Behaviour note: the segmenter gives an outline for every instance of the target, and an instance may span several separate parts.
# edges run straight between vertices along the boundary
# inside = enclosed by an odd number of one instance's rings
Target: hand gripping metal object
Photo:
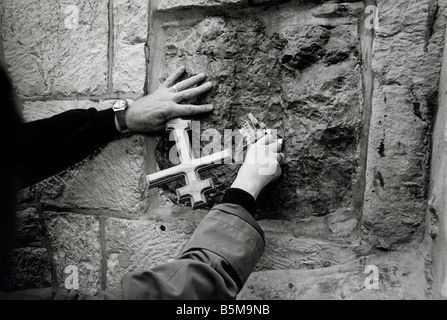
[[[185,177],[185,185],[176,190],[177,197],[180,202],[189,199],[193,209],[199,208],[207,205],[207,200],[205,194],[215,189],[213,182],[210,178],[203,180],[200,179],[199,172],[219,166],[232,160],[232,149],[226,149],[222,151],[199,158],[194,158],[188,132],[191,128],[191,120],[185,120],[178,118],[168,122],[166,126],[166,131],[173,131],[178,155],[180,162],[178,165],[147,175],[146,179],[150,188],[154,188],[181,178]],[[242,136],[247,142],[243,148],[246,149],[248,145],[254,143],[259,135],[265,134],[265,125],[257,121],[251,113],[248,119],[239,131]]]

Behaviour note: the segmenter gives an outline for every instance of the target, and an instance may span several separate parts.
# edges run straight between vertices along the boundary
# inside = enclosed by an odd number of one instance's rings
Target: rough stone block
[[[21,244],[40,243],[43,239],[43,233],[40,221],[39,215],[35,208],[28,208],[24,210],[17,212],[16,217],[16,225],[17,243]]]
[[[198,8],[215,7],[237,6],[246,5],[248,2],[248,0],[160,0],[158,6],[158,10],[163,11],[170,11],[182,9]]]
[[[283,0],[160,0],[157,9],[160,11],[169,11],[189,9],[196,8],[207,8],[220,7],[218,8],[246,7],[250,5],[270,5],[279,4],[285,1]],[[336,2],[355,2],[359,0],[348,0],[344,1],[340,0],[336,0]],[[322,2],[329,2],[334,0],[323,0]]]
[[[254,271],[279,270],[284,270],[315,269],[326,268],[344,264],[350,262],[355,261],[357,257],[351,248],[349,244],[335,243],[304,237],[296,237],[282,233],[267,231],[265,229],[266,245],[265,251]]]
[[[447,250],[447,154],[447,142],[445,134],[447,131],[447,108],[440,107],[437,112],[433,132],[433,148],[431,162],[431,175],[429,201],[429,211],[426,224],[427,232],[433,240],[431,249],[432,257],[432,264],[433,286],[432,290],[434,299],[447,299],[447,271],[445,267],[447,264],[447,256],[444,254]],[[444,52],[442,60],[442,69],[440,77],[440,88],[445,88],[447,85],[447,48],[444,48]],[[447,1],[443,0],[437,4],[442,5],[438,11],[441,18],[435,25],[434,30],[439,29],[439,23],[446,23]],[[447,90],[440,90],[439,95],[438,105],[443,106],[447,105]],[[436,37],[440,44],[444,43],[445,32],[440,31]],[[428,46],[437,49],[438,45],[432,45],[434,41]],[[445,31],[445,25],[440,29]]]
[[[362,12],[364,8],[364,4],[362,2],[348,3],[331,3],[323,4],[317,7],[312,11],[312,15],[318,18],[324,18],[341,17],[353,15],[357,15]]]
[[[424,134],[428,129],[428,125],[415,114],[412,103],[407,98],[412,94],[401,86],[383,86],[376,91],[374,99],[373,121],[371,128],[369,159],[370,165],[367,175],[367,191],[366,195],[363,222],[363,229],[369,239],[381,247],[388,248],[392,243],[405,242],[421,238],[425,216],[426,200],[425,196],[427,179],[426,175],[427,147]]]
[[[17,195],[17,204],[22,205],[27,205],[33,202],[36,198],[36,193],[35,186],[20,190],[19,191]]]
[[[438,87],[440,66],[439,59],[440,55],[439,22],[433,23],[432,34],[427,33],[428,21],[434,21],[436,10],[430,10],[432,1],[378,1],[379,23],[373,48],[372,65],[375,76],[374,90],[372,100],[372,111],[366,179],[367,183],[363,219],[363,230],[367,239],[379,247],[388,248],[395,244],[422,240],[427,198],[426,197],[429,178],[429,163],[431,146],[430,129],[435,109]]]
[[[12,268],[9,275],[0,283],[0,290],[7,291],[14,291],[26,289],[43,288],[51,286],[52,278],[47,251],[45,248],[25,247],[13,249],[11,262],[12,264]]]
[[[9,0],[2,1],[3,13],[1,30],[4,43],[4,52],[6,64],[19,94],[25,96],[42,96],[58,94],[65,95],[78,94],[87,95],[100,94],[105,92],[107,88],[108,52],[108,0],[93,1],[85,0],[65,1]]]
[[[125,214],[130,213],[137,213],[143,210],[144,201],[142,197],[147,187],[145,183],[143,156],[144,142],[143,136],[133,135],[110,143],[94,155],[71,168],[38,184],[38,191],[42,196],[42,202],[67,209],[72,208],[107,210]],[[93,102],[89,101],[47,101],[45,102],[28,102],[24,104],[24,118],[29,121],[47,117],[65,111],[77,108],[86,109],[93,107],[99,110],[110,108],[114,101]]]
[[[315,25],[291,25],[269,33],[263,19],[248,17],[244,19],[213,17],[187,28],[165,27],[166,43],[163,78],[180,65],[185,65],[190,74],[205,72],[215,85],[211,93],[196,102],[212,102],[216,107],[212,115],[201,118],[201,130],[215,129],[224,137],[224,129],[240,128],[240,122],[250,112],[269,127],[277,130],[284,139],[284,151],[286,159],[283,169],[283,178],[265,190],[259,207],[261,216],[265,217],[276,214],[285,219],[294,220],[315,216],[324,216],[330,213],[349,210],[358,168],[358,147],[362,116],[361,74],[357,25],[342,25],[334,27]],[[227,165],[210,171],[206,176],[211,176],[217,186],[217,195],[213,198],[219,200],[222,193],[230,184],[238,167]],[[161,168],[171,165],[166,158],[169,144],[162,140],[159,144],[158,162]],[[269,18],[282,14],[280,10],[271,12]],[[208,143],[202,141],[202,147]]]
[[[355,262],[345,264],[345,265],[314,270],[281,270],[254,272],[250,277],[238,297],[239,300],[253,299],[278,300],[422,300],[427,299],[426,289],[430,287],[425,275],[425,253],[415,251],[413,252],[384,253],[361,258]],[[378,273],[378,288],[366,287],[365,283],[372,284],[372,272],[366,272],[368,266],[376,266]]]
[[[114,46],[113,69],[113,90],[116,92],[127,92],[143,94],[146,78],[146,64],[145,47],[147,38],[148,26],[148,0],[131,1],[129,0],[114,0]]]
[[[305,216],[313,215],[322,216],[339,211],[350,209],[358,167],[358,148],[362,114],[361,81],[356,27],[343,25],[330,30],[330,36],[324,28],[316,27],[304,28],[304,32],[288,28],[285,33],[290,36],[283,61],[291,68],[301,70],[300,75],[289,73],[283,81],[283,101],[286,105],[286,119],[284,123],[287,160],[284,169],[283,184],[278,202],[294,204],[297,211]],[[291,204],[285,206],[292,208]]]
[[[121,277],[130,272],[141,269],[148,269],[167,262],[178,257],[182,249],[194,231],[196,224],[192,222],[179,219],[175,221],[131,220],[127,220],[108,218],[106,225],[106,253],[108,258],[107,263],[107,290],[116,287],[120,284]]]
[[[92,295],[96,293],[101,287],[101,251],[99,229],[99,220],[97,217],[66,213],[44,212],[44,218],[52,252],[52,256],[55,266],[59,289],[66,289],[66,279],[69,284],[69,289],[72,284],[71,280],[75,273],[78,275],[79,292]],[[65,269],[68,267],[74,269]]]
[[[144,207],[142,196],[147,186],[144,184],[143,165],[143,138],[138,136],[122,139],[119,143],[111,144],[106,147],[91,160],[82,163],[71,171],[65,171],[66,175],[59,176],[60,180],[56,178],[48,180],[44,190],[45,196],[42,201],[62,207],[103,210],[112,211],[122,214],[133,214],[140,213]]]
[[[275,4],[280,2],[283,0],[252,0],[251,3],[255,5],[264,4],[271,4],[269,3]]]

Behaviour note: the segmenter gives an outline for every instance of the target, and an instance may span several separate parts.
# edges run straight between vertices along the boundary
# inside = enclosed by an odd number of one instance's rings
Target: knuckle
[[[188,95],[188,93],[184,92],[180,93],[178,93],[176,97],[177,97],[177,100],[181,101],[185,100],[189,98]]]
[[[181,94],[173,93],[172,100],[174,103],[178,103],[185,99],[183,99]]]

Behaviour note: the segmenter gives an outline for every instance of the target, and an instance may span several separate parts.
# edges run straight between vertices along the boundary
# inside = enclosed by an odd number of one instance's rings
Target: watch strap
[[[124,109],[117,110],[113,110],[115,111],[115,114],[119,128],[122,133],[128,133],[130,132],[127,125],[126,118],[126,111],[128,106],[128,102],[125,100],[123,100],[126,106]]]
[[[127,126],[125,115],[125,110],[119,110],[121,111],[116,111],[115,113],[120,131],[123,133],[129,133],[129,130]]]

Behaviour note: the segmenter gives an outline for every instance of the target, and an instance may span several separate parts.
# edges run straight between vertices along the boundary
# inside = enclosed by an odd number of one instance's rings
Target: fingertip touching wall
[[[445,246],[445,238],[433,236],[443,222],[428,204],[440,168],[432,155],[432,132],[444,103],[438,94],[447,16],[447,0],[288,1],[262,0],[107,0],[21,1],[3,0],[0,6],[2,57],[21,99],[24,118],[28,122],[74,108],[108,108],[119,98],[136,99],[156,89],[165,77],[183,64],[189,76],[203,71],[214,84],[212,91],[193,102],[215,104],[213,114],[199,117],[201,130],[216,129],[223,135],[225,129],[239,128],[241,119],[250,113],[283,136],[285,159],[282,177],[261,193],[256,218],[266,233],[266,251],[240,294],[239,299],[429,299],[440,296],[444,262],[439,253]],[[166,133],[155,136],[133,135],[110,143],[76,166],[20,192],[17,224],[18,246],[14,251],[15,268],[1,287],[6,290],[52,286],[91,294],[118,286],[121,276],[136,269],[149,268],[176,258],[208,209],[193,210],[187,205],[177,203],[172,185],[149,191],[145,178],[147,174],[168,166],[169,145]],[[209,196],[210,206],[218,202],[235,177],[238,166],[227,165],[205,172],[216,184],[216,191]],[[78,273],[79,286],[73,286],[73,269]],[[440,145],[435,133],[434,146]]]

